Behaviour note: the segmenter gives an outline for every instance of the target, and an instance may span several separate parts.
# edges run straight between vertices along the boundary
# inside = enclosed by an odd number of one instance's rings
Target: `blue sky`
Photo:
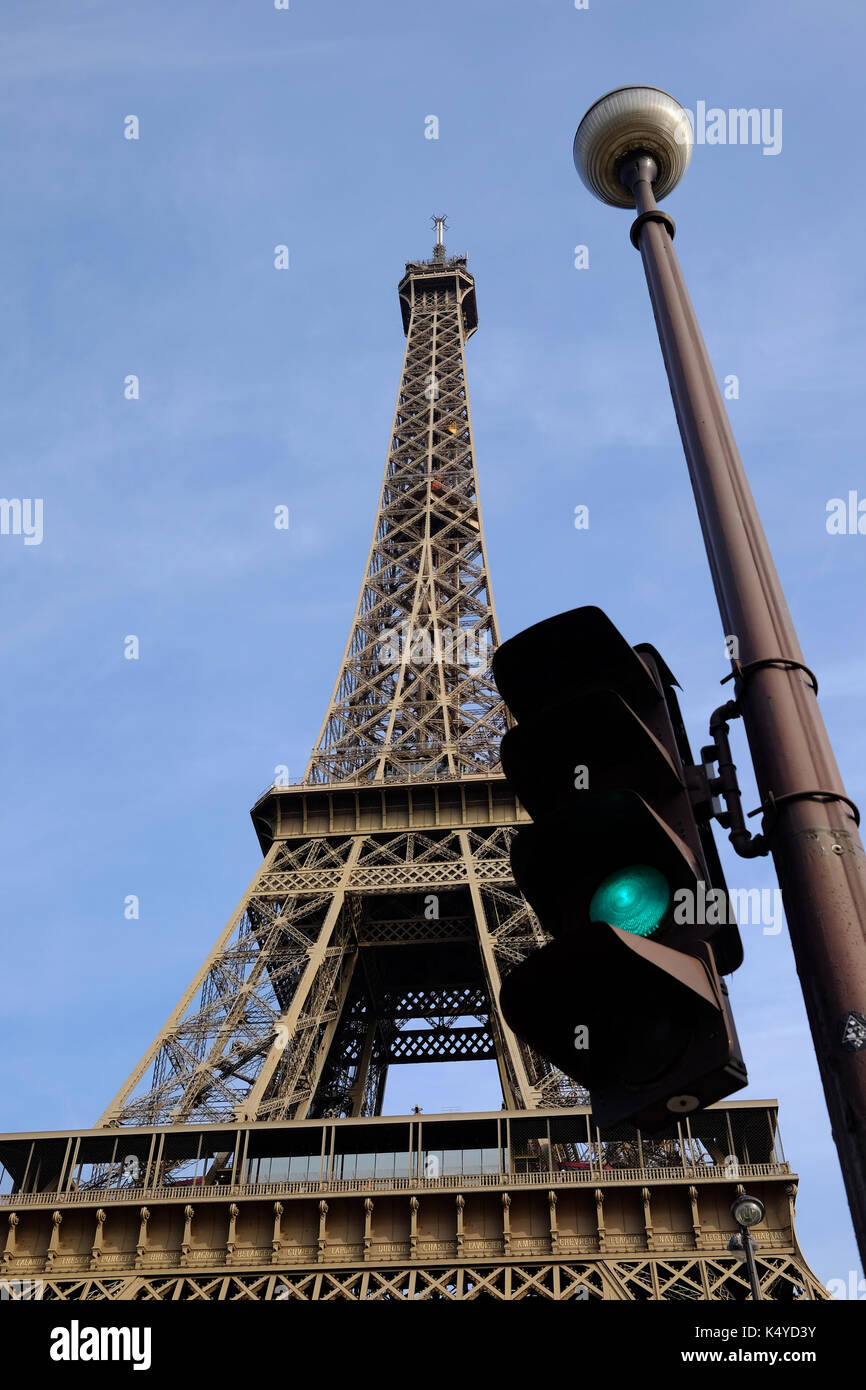
[[[725,673],[722,636],[639,260],[628,240],[629,215],[594,202],[573,173],[571,139],[583,111],[608,88],[643,81],[671,90],[685,105],[782,109],[783,149],[701,145],[667,208],[679,223],[677,247],[719,377],[738,375],[741,396],[728,407],[808,662],[820,675],[822,708],[851,797],[866,803],[865,662],[861,617],[866,537],[827,535],[826,502],[866,486],[862,449],[862,201],[845,132],[857,128],[866,14],[854,0],[826,4],[601,0],[578,12],[569,0],[438,0],[438,4],[294,0],[286,13],[265,0],[151,0],[147,6],[7,0],[0,25],[2,496],[45,499],[43,543],[0,535],[3,773],[0,809],[3,884],[2,1127],[6,1132],[92,1124],[184,989],[251,878],[260,856],[246,811],[281,763],[301,773],[331,691],[367,554],[403,347],[396,288],[405,260],[429,254],[431,212],[449,213],[448,250],[470,253],[481,324],[467,351],[484,516],[498,617],[506,636],[547,615],[585,602],[601,605],[632,641],[653,641],[679,678],[692,744],[699,749]],[[779,1097],[784,1146],[800,1176],[799,1235],[816,1274],[846,1280],[858,1261],[787,935],[751,928],[731,996],[752,1082],[745,1095]],[[389,1090],[388,1109],[499,1106],[488,1068],[407,1070]],[[767,861],[741,861],[723,851],[730,886],[773,886]],[[756,804],[741,730],[734,731],[748,810]],[[290,246],[291,269],[274,270],[274,245]],[[290,507],[290,530],[273,529],[274,506]],[[140,637],[140,661],[123,659],[126,635]],[[140,376],[140,400],[123,399],[127,374]],[[140,118],[140,140],[122,138],[128,114]],[[590,507],[590,529],[574,530],[576,505]],[[129,893],[142,901],[137,923],[123,918]],[[589,247],[589,269],[574,270],[575,245]],[[424,139],[426,116],[439,117],[439,140]]]

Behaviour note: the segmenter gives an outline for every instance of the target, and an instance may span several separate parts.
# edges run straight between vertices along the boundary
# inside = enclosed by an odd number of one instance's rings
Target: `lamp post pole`
[[[816,699],[816,685],[803,657],[673,244],[674,223],[656,202],[676,184],[688,163],[692,141],[685,111],[671,97],[653,88],[624,88],[601,99],[585,116],[575,138],[575,162],[583,180],[601,200],[638,210],[630,235],[641,255],[726,639],[736,639],[734,670],[737,711],[744,720],[763,812],[763,837],[773,856],[861,1258],[866,1266],[866,863],[856,812],[845,791]]]
[[[739,1229],[739,1236],[733,1236],[728,1249],[742,1248],[747,1268],[753,1300],[758,1302],[762,1299],[755,1255],[755,1244],[750,1233],[750,1227],[763,1220],[765,1213],[763,1202],[741,1191],[730,1207]]]

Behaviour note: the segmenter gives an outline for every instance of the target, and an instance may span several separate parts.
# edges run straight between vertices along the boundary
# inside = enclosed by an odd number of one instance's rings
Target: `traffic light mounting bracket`
[[[713,743],[702,748],[701,755],[705,770],[718,765],[718,776],[708,776],[708,791],[713,799],[711,813],[723,828],[729,829],[729,842],[740,857],[747,858],[766,856],[771,852],[766,837],[761,834],[753,835],[746,826],[742,805],[742,795],[738,781],[729,738],[729,720],[742,717],[738,701],[730,701],[715,710],[710,717],[709,730]],[[724,803],[725,810],[716,809],[716,800]]]

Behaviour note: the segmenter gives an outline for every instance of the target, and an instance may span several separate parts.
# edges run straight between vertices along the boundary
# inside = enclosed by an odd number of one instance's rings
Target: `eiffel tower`
[[[800,1252],[793,1222],[796,1178],[782,1152],[775,1102],[749,1100],[713,1106],[650,1138],[629,1127],[600,1133],[580,1089],[516,1039],[497,1012],[500,980],[546,938],[510,876],[509,839],[527,817],[501,773],[497,750],[508,721],[489,669],[499,633],[488,575],[465,362],[465,344],[477,327],[475,284],[464,256],[447,256],[441,216],[431,259],[408,262],[398,288],[406,345],[372,545],[345,652],[322,728],[301,782],[271,785],[250,813],[264,854],[261,866],[195,978],[93,1130],[0,1137],[0,1278],[12,1297],[142,1300],[395,1299],[746,1299],[750,1285],[741,1257],[727,1248],[735,1229],[729,1202],[745,1185],[766,1203],[757,1254],[763,1297],[782,1300],[827,1297]],[[503,1099],[501,1112],[382,1115],[388,1068],[404,1063],[496,1060]]]

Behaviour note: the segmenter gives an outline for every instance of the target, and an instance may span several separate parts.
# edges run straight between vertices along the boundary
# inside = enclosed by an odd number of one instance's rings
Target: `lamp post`
[[[765,1212],[764,1203],[742,1191],[731,1205],[731,1211],[739,1227],[739,1236],[734,1236],[729,1244],[729,1249],[743,1249],[750,1282],[753,1300],[760,1301],[762,1297],[760,1289],[754,1252],[755,1244],[750,1234],[750,1228],[763,1220]]]
[[[817,683],[805,664],[673,244],[674,222],[656,203],[678,183],[690,160],[692,137],[687,113],[671,96],[653,87],[627,87],[611,92],[594,104],[581,121],[574,142],[574,164],[587,187],[605,203],[637,210],[630,237],[641,254],[726,639],[735,638],[733,673],[736,698],[720,713],[744,718],[763,814],[763,835],[754,841],[742,828],[731,832],[735,849],[748,857],[769,850],[773,856],[860,1253],[866,1266],[866,858],[857,828],[860,816],[846,794],[816,699]]]

